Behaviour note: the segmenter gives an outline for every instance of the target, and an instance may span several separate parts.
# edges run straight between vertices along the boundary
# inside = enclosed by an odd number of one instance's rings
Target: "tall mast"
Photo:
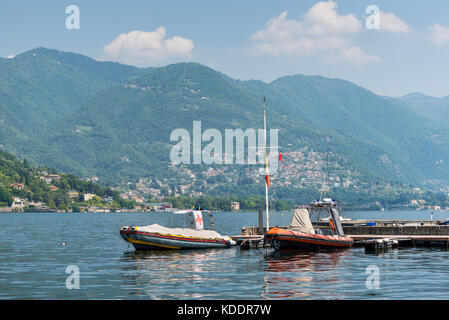
[[[269,174],[268,165],[268,154],[267,141],[266,120],[266,98],[264,95],[264,138],[265,158],[265,170],[266,178],[266,180]],[[266,229],[268,232],[269,228],[269,214],[268,193],[268,180],[265,181],[265,197],[266,217]]]

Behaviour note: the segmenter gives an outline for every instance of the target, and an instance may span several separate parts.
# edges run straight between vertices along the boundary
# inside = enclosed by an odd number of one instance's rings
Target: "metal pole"
[[[268,168],[267,142],[266,121],[266,98],[264,95],[264,136],[265,156],[265,173],[267,177],[269,173]],[[269,229],[269,214],[268,193],[268,188],[267,181],[265,181],[265,196],[266,216],[266,229],[267,233]]]

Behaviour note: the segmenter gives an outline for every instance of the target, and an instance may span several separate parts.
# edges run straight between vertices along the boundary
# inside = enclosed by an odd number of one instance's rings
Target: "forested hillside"
[[[202,129],[214,128],[224,133],[225,129],[263,128],[262,96],[267,96],[268,128],[279,128],[279,143],[284,151],[294,151],[306,147],[320,153],[333,153],[344,159],[344,166],[350,171],[358,172],[367,180],[397,181],[419,185],[449,185],[449,127],[442,123],[437,123],[393,99],[382,97],[344,80],[298,75],[280,78],[272,82],[235,80],[210,68],[194,63],[181,63],[158,68],[140,69],[115,63],[99,62],[81,55],[38,48],[9,59],[0,59],[0,143],[7,150],[36,164],[43,164],[82,176],[98,175],[103,181],[114,183],[151,176],[162,177],[169,174],[170,134],[174,129],[183,128],[192,133],[192,121],[202,121]],[[192,170],[204,170],[204,166],[192,166]]]
[[[81,206],[105,206],[118,208],[125,207],[133,207],[134,203],[121,199],[119,193],[107,187],[103,187],[91,181],[87,181],[72,174],[59,173],[55,170],[45,167],[37,167],[33,166],[26,160],[21,161],[12,155],[0,150],[0,207],[11,206],[15,197],[26,203],[23,209],[31,210],[40,207],[70,211],[79,211]],[[91,199],[87,200],[83,197],[86,194],[96,195]],[[109,202],[104,200],[109,198]]]

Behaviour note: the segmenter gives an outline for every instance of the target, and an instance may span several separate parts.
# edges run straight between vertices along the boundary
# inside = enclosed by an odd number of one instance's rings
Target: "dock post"
[[[258,215],[259,219],[258,228],[258,233],[259,235],[263,235],[264,233],[263,215],[263,209],[261,208],[259,208]]]

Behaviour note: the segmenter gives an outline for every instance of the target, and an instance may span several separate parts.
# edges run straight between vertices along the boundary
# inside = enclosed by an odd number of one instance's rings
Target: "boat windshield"
[[[188,228],[198,230],[214,230],[215,228],[213,216],[213,213],[201,210],[181,210],[171,213],[165,213],[164,216],[168,220],[165,224],[172,228]]]
[[[315,215],[313,220],[315,225],[315,230],[320,230],[319,233],[328,233],[335,234],[340,236],[344,236],[344,234],[339,213],[338,204],[334,200],[326,198],[321,201],[314,201],[309,204],[308,209],[310,211],[310,215]],[[330,226],[326,228],[319,224],[320,220],[328,220]]]

